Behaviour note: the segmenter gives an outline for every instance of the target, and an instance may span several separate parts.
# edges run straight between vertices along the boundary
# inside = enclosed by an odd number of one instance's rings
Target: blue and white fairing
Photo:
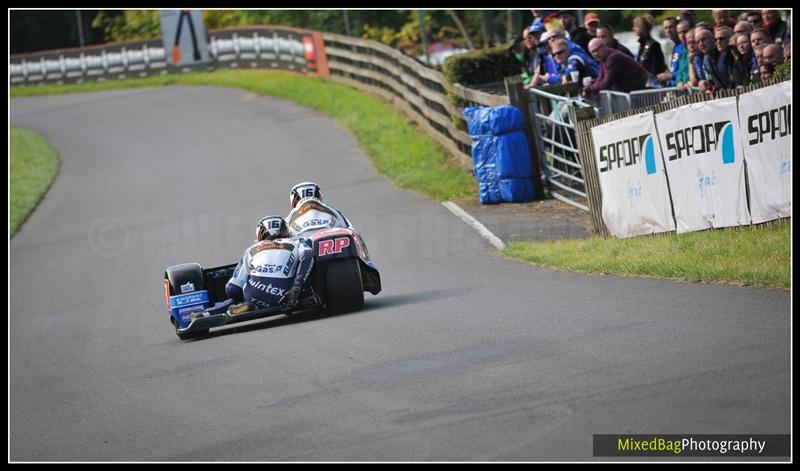
[[[208,293],[206,290],[195,291],[195,287],[191,282],[180,286],[181,294],[169,296],[169,282],[165,279],[165,288],[170,310],[170,316],[177,320],[179,328],[187,328],[196,315],[193,317],[193,313],[199,313],[211,306]]]

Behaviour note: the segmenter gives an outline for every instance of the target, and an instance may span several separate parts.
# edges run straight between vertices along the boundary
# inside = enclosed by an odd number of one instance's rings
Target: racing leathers
[[[258,242],[247,248],[225,287],[226,295],[236,302],[248,301],[261,308],[277,305],[285,301],[285,297],[292,291],[297,295],[311,272],[314,260],[311,241],[303,238],[281,238]]]
[[[289,233],[291,237],[296,237],[305,233],[309,234],[314,231],[322,229],[334,228],[339,227],[352,228],[352,226],[340,211],[324,204],[318,198],[308,197],[299,201],[286,217]]]

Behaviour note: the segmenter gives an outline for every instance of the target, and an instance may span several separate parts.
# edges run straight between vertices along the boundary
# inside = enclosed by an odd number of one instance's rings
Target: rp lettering
[[[319,242],[318,254],[319,256],[330,255],[336,253],[341,253],[343,249],[350,246],[350,238],[345,237],[322,241]]]

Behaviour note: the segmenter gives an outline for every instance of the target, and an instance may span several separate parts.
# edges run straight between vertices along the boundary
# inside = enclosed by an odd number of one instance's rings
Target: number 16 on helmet
[[[322,201],[321,191],[318,185],[312,182],[302,182],[295,185],[292,189],[289,196],[290,205],[293,209],[296,206],[297,202],[305,198],[313,197]]]
[[[288,228],[285,221],[281,216],[274,215],[262,218],[257,225],[256,241],[271,240],[288,236]]]

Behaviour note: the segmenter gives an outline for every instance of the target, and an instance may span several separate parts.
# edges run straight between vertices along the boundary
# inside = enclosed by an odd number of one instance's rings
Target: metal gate
[[[569,121],[569,107],[592,107],[579,98],[571,98],[552,94],[536,89],[530,89],[530,104],[532,113],[534,130],[544,173],[553,197],[563,202],[588,212],[586,188],[582,174],[574,125]]]
[[[599,117],[621,112],[638,109],[673,101],[687,94],[698,93],[699,89],[692,87],[684,87],[681,91],[676,87],[671,87],[667,88],[657,88],[634,91],[630,93],[626,93],[608,90],[601,90],[594,103],[597,108]]]

